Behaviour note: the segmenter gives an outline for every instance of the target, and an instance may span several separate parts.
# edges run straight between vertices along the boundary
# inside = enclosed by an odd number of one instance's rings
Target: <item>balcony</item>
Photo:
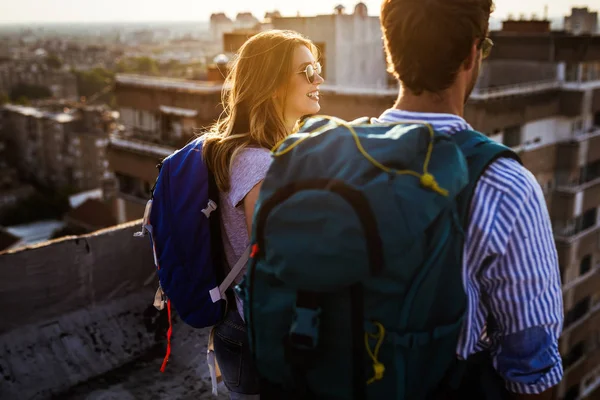
[[[596,222],[597,216],[597,208],[592,208],[585,212],[584,214],[566,221],[553,221],[553,232],[556,240],[569,243],[572,243],[598,231],[600,227]]]
[[[153,155],[164,158],[175,152],[176,148],[137,139],[124,137],[124,136],[111,134],[110,137],[110,146],[115,148],[144,154]]]
[[[469,99],[478,100],[490,100],[509,96],[522,95],[537,93],[560,88],[561,86],[561,82],[557,80],[544,80],[546,81],[529,82],[518,84],[502,86],[482,88],[478,88],[474,89]]]
[[[568,340],[570,345],[587,340],[590,336],[591,333],[597,332],[600,325],[600,302],[598,302],[590,308],[587,312],[579,317],[579,319],[572,323],[567,327],[563,329],[563,336],[568,334]]]
[[[563,383],[568,387],[579,384],[584,378],[600,364],[600,347],[594,350],[586,353],[576,362],[564,370]],[[581,400],[585,398],[583,395],[580,395]]]
[[[595,267],[586,273],[567,283],[562,287],[563,295],[572,290],[575,291],[573,298],[573,303],[578,303],[579,301],[587,296],[593,296],[596,292],[600,290],[600,265],[596,265]]]
[[[598,396],[600,394],[597,389],[600,389],[600,366],[596,368],[583,378],[582,387],[582,391],[580,397],[582,400],[587,398],[592,399],[599,398],[592,395]]]
[[[594,80],[582,82],[563,82],[561,86],[561,87],[566,90],[592,90],[599,89],[600,87],[600,80],[596,79],[598,80]]]

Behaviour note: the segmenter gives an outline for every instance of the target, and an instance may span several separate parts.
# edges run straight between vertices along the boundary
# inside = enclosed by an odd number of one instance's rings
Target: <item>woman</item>
[[[224,97],[225,112],[208,135],[203,146],[204,157],[215,178],[220,194],[223,242],[227,264],[231,267],[237,262],[248,246],[255,203],[271,160],[270,151],[277,143],[291,133],[297,121],[304,116],[320,111],[318,85],[324,82],[320,75],[321,68],[317,60],[317,50],[313,43],[296,32],[272,30],[260,33],[249,39],[241,48],[225,83],[228,90]],[[214,332],[214,347],[218,364],[232,399],[259,399],[259,380],[250,355],[243,315],[242,299],[236,298],[236,302],[230,305],[224,321],[217,325]],[[240,282],[244,270],[235,281]]]

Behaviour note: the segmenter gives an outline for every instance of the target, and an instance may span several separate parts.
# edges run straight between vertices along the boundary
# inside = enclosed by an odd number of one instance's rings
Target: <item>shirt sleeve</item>
[[[505,188],[495,219],[491,237],[494,261],[481,271],[481,282],[487,305],[492,318],[488,328],[488,335],[492,342],[491,353],[495,369],[505,380],[507,389],[515,393],[534,394],[540,393],[559,383],[563,375],[562,364],[558,344],[563,322],[563,302],[558,259],[549,216],[543,194],[534,176],[523,167],[496,177],[497,184]]]
[[[269,168],[272,160],[270,152],[266,149],[260,148],[247,148],[240,151],[232,161],[230,172],[230,179],[231,183],[230,190],[227,197],[233,207],[237,207],[251,189],[264,179]]]

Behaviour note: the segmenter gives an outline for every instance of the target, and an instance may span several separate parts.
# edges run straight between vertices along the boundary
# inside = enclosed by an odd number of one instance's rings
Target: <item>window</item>
[[[580,264],[579,276],[584,275],[591,270],[591,266],[592,256],[590,255],[586,255],[582,260]]]
[[[580,341],[574,346],[571,349],[567,355],[563,357],[563,368],[564,370],[568,369],[571,365],[573,365],[583,357],[585,350],[585,345],[584,341]]]
[[[503,144],[509,147],[518,147],[521,143],[521,126],[513,126],[505,128],[504,133]]]
[[[565,77],[567,82],[576,82],[578,79],[578,64],[567,64],[565,73]]]
[[[582,217],[581,228],[581,230],[585,230],[590,228],[596,225],[597,213],[597,208],[592,208],[584,213]]]
[[[118,173],[116,173],[116,175],[118,183],[118,187],[120,192],[128,194],[132,193],[134,191],[135,181],[134,183],[134,178],[129,176]]]
[[[565,328],[581,319],[583,317],[588,313],[590,306],[590,298],[589,296],[578,302],[575,306],[570,309],[564,319],[564,328]]]
[[[588,164],[580,169],[580,184],[588,182],[600,177],[600,160],[592,163]]]
[[[580,385],[581,384],[577,383],[576,383],[569,388],[564,397],[563,400],[575,400],[579,397],[580,389],[579,391]]]

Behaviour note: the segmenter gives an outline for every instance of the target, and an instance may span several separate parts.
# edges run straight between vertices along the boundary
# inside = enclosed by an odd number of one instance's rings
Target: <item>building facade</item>
[[[23,178],[34,181],[40,184],[58,189],[67,187],[76,190],[86,190],[102,187],[114,179],[109,169],[106,153],[109,132],[115,128],[116,115],[104,107],[75,105],[70,107],[65,105],[43,108],[27,107],[9,104],[2,107],[3,119],[3,131],[7,146],[9,163],[15,166]]]
[[[114,207],[116,216],[119,223],[139,218],[143,215],[144,206],[149,197],[151,188],[157,177],[156,165],[164,158],[188,142],[197,132],[201,132],[216,120],[222,111],[221,100],[222,81],[207,82],[138,76],[122,74],[117,75],[115,93],[120,113],[122,126],[118,133],[111,135],[109,154],[110,165],[116,176],[118,183],[118,194]]]
[[[586,7],[584,8],[572,8],[570,16],[566,16],[564,20],[564,29],[568,32],[576,34],[593,34],[600,33],[598,30],[598,12],[592,12]]]

